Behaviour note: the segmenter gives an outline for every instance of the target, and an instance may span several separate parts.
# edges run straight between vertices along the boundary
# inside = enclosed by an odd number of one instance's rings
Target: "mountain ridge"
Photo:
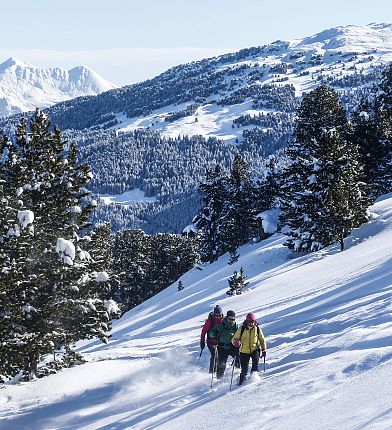
[[[77,66],[69,70],[66,70],[58,67],[54,68],[39,68],[35,66],[24,62],[14,57],[11,57],[0,64],[0,116],[8,116],[17,113],[34,110],[37,107],[45,108],[61,101],[73,99],[77,97],[88,95],[95,95],[117,87],[115,85],[105,80],[92,70],[85,66]]]
[[[383,67],[392,60],[392,24],[371,24],[367,26],[347,26],[326,30],[308,38],[296,39],[295,46],[286,41],[276,41],[264,46],[245,48],[236,52],[176,66],[151,79],[143,82],[104,92],[96,96],[84,96],[57,104],[47,109],[53,123],[58,125],[68,139],[78,144],[80,160],[91,165],[94,177],[89,186],[92,191],[99,194],[119,195],[135,188],[142,190],[148,197],[158,197],[148,208],[144,205],[127,209],[118,205],[98,209],[97,221],[109,220],[116,230],[124,228],[143,228],[147,233],[168,232],[179,232],[190,223],[199,206],[197,186],[204,177],[206,168],[220,164],[224,170],[230,170],[235,152],[240,152],[253,173],[261,173],[265,157],[282,152],[292,137],[295,114],[303,95],[324,83],[336,91],[349,114],[363,98],[369,97]],[[16,115],[0,121],[0,129],[7,133],[12,131],[21,116]],[[358,47],[360,40],[367,42]]]

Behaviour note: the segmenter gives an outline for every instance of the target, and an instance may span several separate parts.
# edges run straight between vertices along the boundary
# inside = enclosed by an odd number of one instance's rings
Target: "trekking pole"
[[[197,365],[199,364],[201,356],[203,352],[203,349],[201,349],[200,353],[198,358]]]
[[[211,378],[211,389],[213,386],[213,379],[215,370],[216,360],[217,350],[217,346],[215,346],[214,358],[213,362],[213,366]]]
[[[233,360],[232,365],[232,370],[230,386],[230,390],[231,392],[232,386],[233,378],[235,366],[236,361],[238,357],[238,351],[240,350],[237,350],[237,352]]]
[[[264,373],[266,370],[266,358],[264,355],[263,359],[264,357]]]

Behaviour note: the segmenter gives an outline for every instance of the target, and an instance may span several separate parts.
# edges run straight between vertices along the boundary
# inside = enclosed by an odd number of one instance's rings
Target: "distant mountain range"
[[[6,116],[21,112],[34,110],[37,107],[47,107],[64,100],[69,100],[80,96],[95,95],[117,87],[113,84],[105,80],[93,71],[86,67],[82,66],[78,66],[70,70],[55,68],[41,69],[12,57],[0,64],[0,116]]]
[[[77,142],[81,159],[90,165],[95,175],[90,187],[95,193],[117,195],[139,187],[150,197],[157,196],[156,201],[125,208],[112,205],[99,213],[98,218],[113,221],[115,228],[140,227],[148,232],[165,231],[179,231],[189,223],[197,208],[198,202],[195,191],[207,168],[219,163],[225,169],[229,168],[236,152],[240,152],[255,172],[261,171],[265,157],[284,148],[291,139],[295,114],[303,95],[321,84],[327,84],[338,92],[343,103],[349,111],[368,93],[383,67],[392,61],[392,24],[370,24],[366,26],[346,26],[329,29],[312,36],[292,41],[277,41],[267,45],[243,49],[239,51],[174,67],[154,78],[140,83],[104,92],[95,96],[83,96],[76,99],[59,103],[47,109],[54,123],[58,124],[68,139]],[[19,119],[17,115],[0,121],[0,128],[7,132],[14,127]]]

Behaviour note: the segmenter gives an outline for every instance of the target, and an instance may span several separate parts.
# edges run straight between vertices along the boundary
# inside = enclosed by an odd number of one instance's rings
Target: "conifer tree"
[[[360,178],[364,183],[368,185],[368,190],[369,198],[374,199],[383,193],[384,185],[385,166],[387,161],[388,154],[387,149],[382,143],[380,131],[376,113],[377,109],[375,105],[375,99],[371,100],[362,100],[356,109],[351,115],[352,132],[349,136],[352,144],[358,146],[359,161],[363,167]]]
[[[195,265],[199,261],[199,257],[195,239],[167,233],[154,235],[148,235],[140,230],[124,230],[116,234],[114,249],[114,270],[119,273],[120,287],[116,296],[122,305],[123,311],[127,311],[151,297],[174,282]]]
[[[228,295],[240,295],[245,287],[250,283],[247,281],[245,281],[246,277],[243,269],[241,266],[240,271],[241,272],[234,271],[233,275],[228,279],[229,286],[229,290],[225,293]]]
[[[56,128],[52,129],[50,121],[44,112],[38,109],[30,124],[28,133],[23,119],[17,128],[15,142],[6,155],[6,161],[1,167],[8,184],[10,216],[0,219],[2,230],[1,253],[11,256],[3,259],[0,277],[1,290],[6,298],[2,303],[3,311],[0,316],[1,338],[6,340],[0,345],[1,372],[8,377],[22,370],[28,378],[37,376],[39,362],[43,354],[52,353],[55,348],[64,347],[70,350],[72,343],[79,339],[97,337],[106,342],[110,326],[110,312],[117,312],[114,302],[106,302],[99,296],[103,286],[107,283],[109,276],[104,263],[99,264],[94,260],[99,254],[99,248],[88,254],[83,248],[82,232],[89,226],[88,217],[95,205],[85,187],[92,176],[87,165],[78,165],[76,147],[62,140],[60,131]]]
[[[120,276],[120,284],[119,289],[115,296],[121,304],[124,311],[128,310],[140,303],[147,297],[146,290],[149,283],[150,269],[153,263],[151,260],[151,242],[148,235],[141,230],[124,230],[117,233],[115,237],[113,253],[114,254],[113,269]]]
[[[227,196],[227,178],[223,175],[221,167],[218,164],[213,171],[208,170],[205,181],[200,184],[199,189],[201,196],[202,204],[202,208],[198,215],[193,220],[194,225],[201,233],[201,257],[203,261],[208,261],[211,263],[217,260],[219,256],[226,252],[223,246],[222,239],[222,214]]]
[[[392,191],[392,62],[383,71],[379,82],[376,88],[377,123],[380,137],[380,143],[385,149],[385,156],[383,160],[384,173],[383,174],[384,181],[383,182],[383,186],[380,192],[384,193]]]
[[[222,231],[222,235],[224,243],[224,250],[229,251],[234,259],[236,249],[258,234],[259,228],[259,222],[256,216],[258,212],[256,204],[256,191],[250,173],[249,167],[240,154],[236,154],[233,164],[227,188],[227,196],[221,217]]]
[[[283,221],[286,226],[285,232],[289,236],[286,244],[289,248],[299,251],[315,251],[339,240],[342,250],[344,246],[344,238],[356,227],[367,220],[366,209],[369,202],[363,184],[358,180],[362,167],[358,161],[357,146],[348,143],[348,124],[344,110],[335,91],[326,86],[322,85],[304,97],[299,109],[295,125],[294,142],[287,150],[287,154],[290,159],[290,164],[286,171],[284,180]]]
[[[281,169],[277,166],[275,158],[271,156],[267,160],[261,176],[257,177],[254,184],[255,194],[255,200],[254,202],[255,212],[258,216],[262,212],[275,208],[278,208],[280,204],[280,183],[282,174]],[[262,222],[259,223],[259,238],[263,239],[269,236],[270,234],[263,231]]]

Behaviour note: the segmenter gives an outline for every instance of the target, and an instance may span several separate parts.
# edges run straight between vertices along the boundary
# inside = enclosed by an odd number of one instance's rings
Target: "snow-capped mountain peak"
[[[0,116],[6,116],[25,111],[33,110],[37,107],[47,107],[59,102],[75,98],[80,96],[95,95],[111,89],[116,88],[116,86],[102,78],[98,74],[87,67],[83,66],[78,66],[68,70],[60,68],[39,68],[33,65],[25,63],[15,57],[11,57],[0,64]]]
[[[7,59],[7,60],[0,64],[0,71],[2,71],[6,69],[8,69],[14,66],[25,68],[30,67],[36,67],[24,62],[14,57],[11,57]]]
[[[290,49],[299,48],[308,46],[318,44],[321,49],[326,50],[343,50],[341,51],[354,50],[360,53],[371,50],[383,51],[392,49],[392,40],[391,36],[392,30],[392,24],[382,23],[374,23],[364,26],[355,25],[341,26],[328,29],[314,35],[301,39],[297,39],[291,42]]]

